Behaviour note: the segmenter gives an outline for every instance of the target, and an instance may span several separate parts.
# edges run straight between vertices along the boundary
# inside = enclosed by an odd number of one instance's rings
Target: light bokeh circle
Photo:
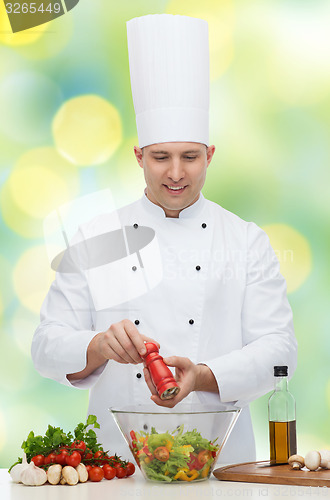
[[[1,1],[0,4],[0,44],[2,44],[15,47],[25,45],[30,45],[34,43],[41,38],[43,34],[47,29],[47,24],[44,24],[37,27],[28,29],[21,32],[13,33],[12,34],[12,30],[7,13],[6,12],[5,3]]]
[[[106,100],[96,95],[83,95],[69,100],[63,104],[56,114],[53,121],[53,134],[55,143],[58,150],[65,158],[74,164],[81,166],[99,165],[107,161],[119,146],[122,140],[122,124],[120,114],[113,104]]]
[[[280,267],[281,273],[287,281],[287,289],[288,293],[293,292],[303,285],[310,273],[312,268],[312,254],[310,244],[305,236],[291,226],[284,224],[270,224],[262,227],[269,237],[271,244],[280,263]]]
[[[287,104],[295,106],[309,106],[329,98],[330,72],[329,58],[330,59],[329,5],[325,1],[322,15],[322,9],[292,9],[290,5],[283,4],[281,8],[273,8],[269,15],[269,32],[271,36],[270,43],[271,48],[268,61],[269,83],[277,97]]]
[[[68,196],[65,180],[48,168],[40,165],[32,165],[22,169],[16,169],[11,176],[10,180],[10,184],[13,198],[17,205],[29,215],[33,217],[40,217],[44,215],[45,207],[51,207],[55,205],[57,200],[57,193],[63,192]]]
[[[51,270],[45,247],[41,245],[30,248],[23,253],[15,265],[13,273],[13,279],[14,287],[17,297],[22,305],[34,313],[39,314],[42,303],[49,289],[51,283],[54,278],[54,272]]]
[[[166,9],[166,13],[176,15],[185,15],[203,19],[208,22],[209,30],[210,71],[210,77],[211,81],[220,77],[227,69],[233,58],[234,50],[233,41],[234,19],[234,10],[232,0],[206,0],[202,1],[198,0],[169,0]]]
[[[51,138],[51,123],[54,114],[63,101],[61,90],[55,82],[45,75],[31,70],[12,72],[0,82],[0,130],[2,134],[22,144],[37,145],[45,141],[50,142]]]
[[[46,147],[31,150],[22,155],[17,162],[5,183],[1,195],[1,206],[5,223],[14,231],[28,237],[33,237],[35,234],[33,221],[28,222],[30,217],[38,220],[38,225],[41,229],[41,220],[60,205],[77,196],[80,188],[80,182],[78,168],[65,160],[53,147]],[[30,223],[33,227],[31,232]]]
[[[14,201],[7,183],[5,184],[0,192],[0,206],[2,218],[4,223],[10,230],[24,238],[39,238],[43,236],[43,228],[40,219],[36,219],[28,216],[26,212],[20,209]]]

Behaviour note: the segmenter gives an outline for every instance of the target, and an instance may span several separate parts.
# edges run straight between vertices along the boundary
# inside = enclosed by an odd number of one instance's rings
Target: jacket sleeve
[[[55,280],[52,284],[41,308],[40,323],[36,330],[32,341],[31,352],[33,362],[36,369],[42,376],[53,379],[65,385],[74,385],[80,388],[89,388],[94,384],[105,365],[101,367],[85,379],[71,384],[66,377],[67,374],[79,372],[86,367],[86,356],[88,345],[97,332],[94,331],[92,312],[92,301],[85,276],[82,271],[67,273],[57,272]]]
[[[241,315],[242,347],[217,358],[203,362],[211,369],[217,381],[221,402],[230,402],[242,407],[273,389],[273,366],[278,365],[287,365],[290,378],[295,371],[297,362],[297,344],[294,333],[292,311],[287,298],[286,287],[286,281],[280,273],[280,265],[273,249],[265,232],[252,223],[248,223],[247,231],[246,283],[242,302]]]

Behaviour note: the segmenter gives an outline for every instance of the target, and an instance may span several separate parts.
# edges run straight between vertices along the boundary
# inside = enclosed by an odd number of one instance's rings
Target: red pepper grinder
[[[166,364],[164,363],[163,358],[159,353],[159,350],[156,344],[148,341],[145,345],[147,352],[143,357],[145,365],[148,369],[150,373],[151,378],[157,390],[158,394],[162,400],[172,399],[175,395],[179,393],[180,389],[174,378],[172,373]]]

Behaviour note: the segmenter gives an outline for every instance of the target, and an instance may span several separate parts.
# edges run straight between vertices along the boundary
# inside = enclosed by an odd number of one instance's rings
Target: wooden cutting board
[[[219,480],[271,484],[291,485],[308,486],[323,486],[330,487],[330,470],[321,469],[317,471],[310,471],[305,468],[301,470],[294,470],[287,464],[282,465],[270,466],[268,461],[263,462],[253,462],[237,464],[219,468],[213,471],[214,476]]]

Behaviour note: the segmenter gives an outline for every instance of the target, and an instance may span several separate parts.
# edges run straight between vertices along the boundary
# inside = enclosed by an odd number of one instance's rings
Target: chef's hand
[[[143,362],[142,357],[146,352],[144,341],[153,342],[159,347],[159,343],[152,339],[144,335],[140,334],[135,325],[129,319],[125,319],[117,323],[111,325],[107,330],[96,335],[91,343],[93,342],[92,348],[96,354],[103,358],[103,362],[108,359],[125,364],[137,364]]]
[[[164,359],[165,364],[171,367],[175,367],[175,378],[180,388],[179,393],[171,399],[167,400],[163,400],[159,397],[155,387],[151,379],[148,368],[144,368],[144,374],[145,380],[152,394],[151,396],[151,400],[160,406],[172,408],[181,401],[193,391],[202,390],[212,392],[219,392],[217,383],[213,373],[208,366],[201,364],[195,364],[188,358],[176,356],[172,356]]]
[[[95,335],[90,342],[87,351],[87,364],[83,370],[75,373],[67,374],[67,379],[71,382],[85,378],[95,371],[109,360],[113,360],[120,363],[129,364],[137,364],[143,361],[142,356],[147,352],[143,341],[153,342],[160,347],[157,341],[139,333],[135,325],[130,320],[126,319],[110,326],[105,332],[101,332]]]

